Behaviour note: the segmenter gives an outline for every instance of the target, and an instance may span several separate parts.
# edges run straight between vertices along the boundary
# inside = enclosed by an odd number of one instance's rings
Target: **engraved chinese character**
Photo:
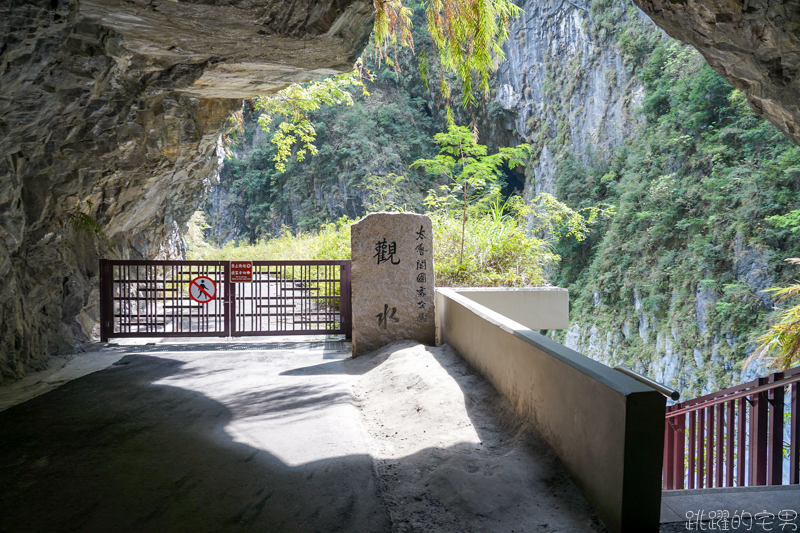
[[[420,312],[416,320],[419,323],[423,323],[427,321],[427,315],[428,314]]]
[[[417,304],[419,309],[425,309],[426,305],[424,301],[418,301]]]
[[[384,312],[375,316],[378,318],[378,326],[386,329],[388,320],[391,320],[396,323],[399,322],[399,318],[395,317],[396,312],[396,308],[392,307],[389,311],[388,304],[384,304]]]
[[[425,288],[422,286],[420,286],[417,290],[416,292],[418,296],[423,297],[426,295]]]
[[[400,263],[400,259],[395,257],[396,251],[396,242],[387,243],[386,237],[381,241],[377,242],[375,247],[376,253],[373,257],[377,259],[377,265],[387,261],[394,265],[395,265]]]
[[[426,270],[427,268],[427,264],[426,260],[417,260],[416,262],[417,270]]]
[[[421,273],[417,275],[416,281],[419,283],[425,283],[427,279],[425,273]]]
[[[415,248],[419,253],[420,256],[424,256],[424,255],[426,251],[422,242],[415,247]]]
[[[426,239],[424,228],[421,224],[420,229],[417,233],[416,231],[417,238],[416,240]]]
[[[720,510],[718,511],[711,511],[709,514],[710,523],[709,524],[709,530],[728,530],[729,516],[729,512],[726,510]]]

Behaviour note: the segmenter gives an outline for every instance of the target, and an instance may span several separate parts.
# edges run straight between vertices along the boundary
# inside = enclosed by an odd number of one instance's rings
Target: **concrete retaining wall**
[[[631,378],[580,354],[477,302],[481,300],[499,308],[516,308],[519,318],[525,309],[514,304],[514,300],[526,296],[509,292],[505,306],[499,290],[479,291],[452,289],[437,289],[436,304],[438,339],[452,347],[512,402],[516,410],[533,424],[558,455],[571,474],[575,483],[594,507],[608,528],[615,532],[657,533],[659,526],[661,490],[661,472],[664,441],[665,399],[661,394]],[[535,329],[552,328],[551,322],[526,320]],[[558,304],[551,317],[558,327],[568,327],[559,317]],[[564,298],[553,291],[544,298]],[[530,303],[527,308],[545,307]]]

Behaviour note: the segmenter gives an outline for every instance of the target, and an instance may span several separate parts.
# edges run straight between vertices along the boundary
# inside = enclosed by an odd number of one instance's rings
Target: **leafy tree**
[[[769,330],[758,338],[761,344],[750,359],[752,360],[759,356],[764,356],[777,368],[788,369],[794,364],[800,364],[800,303],[781,311],[778,315],[776,321]],[[784,287],[775,287],[767,290],[775,295],[778,303],[794,297],[800,296],[800,282]],[[785,261],[794,264],[800,264],[800,258],[790,258]]]
[[[297,161],[302,161],[307,153],[315,154],[319,151],[313,143],[316,138],[316,131],[309,117],[309,113],[317,110],[323,105],[343,104],[353,106],[353,97],[346,89],[350,86],[361,86],[365,94],[368,94],[359,78],[353,72],[340,75],[312,82],[304,85],[294,84],[272,96],[259,96],[255,102],[255,108],[262,112],[258,119],[258,123],[265,131],[269,131],[275,115],[284,118],[279,123],[271,141],[278,148],[274,158],[275,168],[281,172],[286,170],[285,162],[289,157],[295,144],[301,143],[301,147],[295,153]]]
[[[472,77],[475,72],[479,78],[478,89],[488,96],[490,75],[496,69],[495,62],[502,62],[505,58],[502,47],[508,37],[508,30],[511,20],[521,14],[521,9],[508,0],[428,0],[424,4],[427,27],[440,64],[444,69],[455,73],[464,88],[462,103],[464,107],[475,103]],[[383,56],[388,56],[388,45],[391,44],[396,58],[397,44],[413,48],[414,43],[411,31],[412,10],[403,4],[401,0],[375,0],[376,15],[375,28],[375,50]],[[427,85],[428,54],[423,48],[419,55],[419,71]],[[445,77],[439,79],[442,95],[449,95],[449,87]]]
[[[368,192],[368,210],[374,212],[381,212],[386,211],[401,210],[401,206],[397,202],[398,192],[402,185],[407,180],[405,175],[398,175],[391,172],[385,175],[372,174],[365,180],[365,186]]]
[[[436,134],[433,139],[440,147],[440,153],[434,159],[419,159],[412,164],[411,168],[422,168],[428,173],[444,176],[451,182],[451,186],[443,186],[447,195],[439,196],[432,192],[429,200],[432,205],[438,204],[445,207],[451,204],[457,205],[461,213],[461,238],[460,263],[463,263],[464,237],[469,207],[483,200],[490,200],[500,192],[500,182],[503,172],[503,164],[512,169],[526,163],[526,155],[530,153],[531,147],[527,144],[521,144],[515,147],[502,147],[496,154],[488,155],[486,146],[478,144],[473,133],[467,127],[451,125],[446,132]]]
[[[425,5],[425,16],[431,43],[436,50],[440,71],[439,87],[446,104],[449,120],[454,122],[449,103],[451,88],[443,72],[448,71],[456,75],[462,86],[462,104],[464,108],[477,103],[472,78],[474,73],[479,77],[478,90],[488,97],[490,75],[505,58],[502,46],[507,39],[510,21],[521,13],[521,9],[508,0],[429,0]],[[275,115],[283,119],[273,134],[272,141],[278,149],[274,159],[278,170],[283,171],[295,145],[301,144],[295,155],[301,162],[307,153],[316,154],[316,131],[309,118],[309,113],[318,109],[321,105],[352,104],[352,96],[344,89],[348,86],[363,86],[362,76],[371,77],[371,73],[360,59],[353,72],[301,85],[295,83],[274,95],[258,97],[254,106],[263,112],[259,123],[268,131]],[[374,48],[377,55],[393,65],[399,73],[398,45],[414,50],[412,27],[413,8],[403,5],[402,0],[375,0]],[[419,53],[418,72],[427,88],[430,69],[428,53],[423,46]],[[242,114],[238,112],[232,115],[230,134],[241,128]],[[226,134],[226,145],[231,142],[232,136]],[[395,61],[389,60],[389,45]]]

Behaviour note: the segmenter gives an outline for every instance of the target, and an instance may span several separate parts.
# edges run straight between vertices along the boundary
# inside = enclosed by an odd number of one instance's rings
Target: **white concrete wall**
[[[569,325],[569,293],[567,289],[555,287],[528,287],[524,288],[455,288],[451,290],[533,330],[550,329],[567,329]]]
[[[627,376],[561,345],[471,299],[473,292],[438,288],[436,299],[438,338],[452,347],[503,394],[509,399],[517,411],[533,424],[558,455],[571,474],[576,484],[594,507],[608,528],[615,532],[656,533],[659,527],[664,429],[665,398],[654,390]],[[488,301],[496,296],[478,295]]]

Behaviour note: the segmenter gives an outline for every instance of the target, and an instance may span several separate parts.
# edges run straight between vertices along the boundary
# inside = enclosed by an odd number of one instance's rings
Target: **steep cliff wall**
[[[96,293],[98,257],[126,258],[182,255],[181,231],[219,168],[218,129],[230,111],[241,104],[241,98],[276,91],[292,83],[350,69],[372,29],[371,2],[293,2],[288,10],[284,3],[261,0],[185,2],[151,0],[8,0],[0,12],[0,381],[14,379],[42,366],[49,354],[74,352],[90,336],[97,319]],[[99,221],[105,235],[99,238],[73,228],[68,221],[79,210]]]
[[[507,60],[499,67],[497,100],[509,114],[510,120],[506,127],[515,131],[520,139],[535,144],[537,152],[536,164],[528,170],[529,179],[526,193],[528,197],[539,192],[556,193],[554,155],[565,150],[586,155],[593,151],[603,152],[624,142],[637,119],[632,113],[641,104],[643,89],[640,80],[633,75],[624,57],[618,50],[613,36],[604,28],[592,22],[589,3],[565,0],[528,1],[523,4],[524,16],[512,24],[513,39],[507,47]],[[659,30],[627,2],[612,2],[606,9],[615,10],[617,19],[640,19],[643,30],[658,34]]]
[[[794,169],[800,154],[768,124],[754,117],[730,86],[718,77],[691,48],[667,37],[629,1],[596,0],[590,5],[556,0],[525,3],[525,19],[514,25],[515,39],[507,49],[508,62],[500,67],[498,100],[507,113],[506,127],[537,147],[537,155],[529,169],[526,193],[549,192],[577,208],[603,201],[617,206],[619,214],[584,242],[567,244],[559,250],[564,259],[553,280],[570,288],[572,329],[556,336],[569,346],[606,363],[627,365],[693,395],[748,380],[765,370],[759,363],[743,369],[742,363],[755,348],[754,335],[766,329],[773,301],[765,289],[790,280],[793,274],[780,261],[800,251],[797,235],[768,226],[764,218],[798,208],[798,175]]]

